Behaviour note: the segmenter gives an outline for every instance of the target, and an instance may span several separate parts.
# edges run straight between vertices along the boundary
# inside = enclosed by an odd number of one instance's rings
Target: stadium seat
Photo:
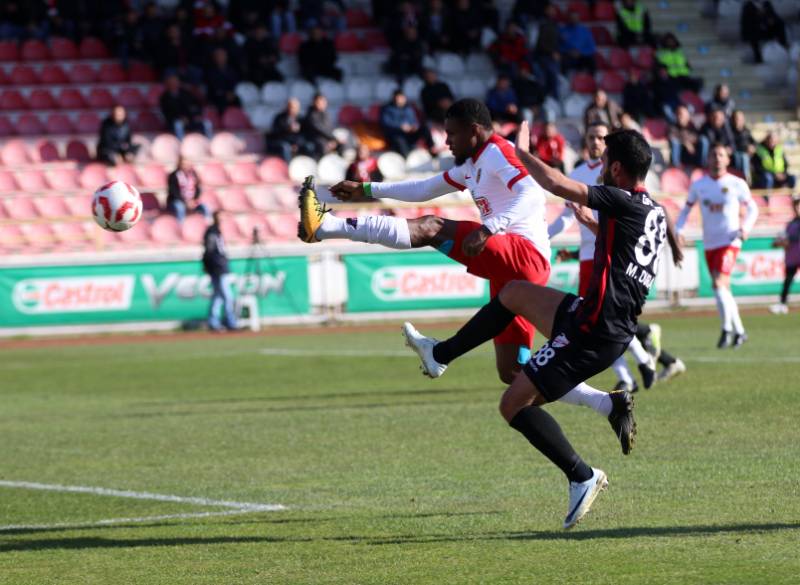
[[[89,195],[81,195],[80,196],[66,197],[64,201],[72,217],[83,218],[89,217],[92,213],[92,197]]]
[[[159,85],[152,85],[146,90],[145,94],[145,102],[147,106],[154,107],[160,107],[160,98],[164,91],[163,87]]]
[[[55,109],[57,105],[56,101],[48,90],[42,89],[34,89],[28,96],[28,107],[33,110],[48,110]]]
[[[164,133],[157,136],[152,142],[150,152],[152,158],[160,163],[173,164],[176,162],[180,152],[180,141],[174,135]]]
[[[228,174],[234,184],[242,185],[246,185],[258,183],[260,181],[259,174],[259,167],[254,161],[239,161],[228,166]]]
[[[49,190],[49,185],[43,172],[33,169],[29,169],[29,170],[18,172],[16,177],[16,181],[21,191],[33,193],[40,193]]]
[[[261,184],[256,184],[244,188],[251,206],[254,210],[265,212],[277,211],[279,208],[273,195],[276,186]]]
[[[55,244],[55,237],[49,224],[42,223],[21,224],[20,229],[24,235],[29,245],[39,248],[48,249]]]
[[[406,158],[406,169],[408,173],[430,173],[434,172],[433,159],[428,150],[420,148],[416,148],[410,152]]]
[[[12,89],[3,91],[0,95],[0,110],[24,110],[28,109],[28,103],[24,96],[19,91]]]
[[[383,104],[388,102],[391,100],[394,93],[398,88],[398,84],[395,79],[387,77],[382,77],[375,81],[374,82],[374,93],[375,99]]]
[[[49,140],[41,140],[35,145],[34,158],[37,158],[41,162],[45,163],[54,162],[60,160],[60,156],[58,148],[54,143]]]
[[[372,23],[370,16],[363,9],[351,9],[346,10],[345,16],[347,28],[349,29],[370,27]]]
[[[79,53],[81,58],[86,59],[106,59],[110,57],[109,53],[104,43],[100,39],[92,37],[86,37],[81,42],[79,46]]]
[[[14,136],[16,133],[16,131],[10,120],[5,116],[0,116],[0,137],[5,137]]]
[[[95,68],[88,64],[82,63],[78,63],[73,65],[66,70],[66,73],[71,83],[78,84],[89,84],[94,83],[97,79],[97,72]]]
[[[74,127],[72,121],[65,114],[55,113],[47,117],[45,125],[47,134],[59,134],[66,135],[74,133]]]
[[[648,70],[653,68],[655,61],[654,52],[651,47],[643,46],[638,48],[634,63],[639,69]]]
[[[694,169],[693,169],[690,175],[690,183],[692,183],[701,178],[706,174],[705,170],[701,168],[696,168]]]
[[[78,190],[80,186],[78,169],[73,167],[57,167],[47,172],[47,179],[51,189],[62,192]]]
[[[49,47],[40,40],[32,39],[24,42],[21,47],[20,56],[22,61],[47,61],[51,59],[51,53]]]
[[[344,80],[345,99],[349,102],[364,105],[374,101],[374,94],[371,80],[363,78],[350,78]]]
[[[89,163],[80,173],[79,181],[82,188],[93,192],[99,187],[108,181],[107,167],[105,165],[98,163]]]
[[[236,157],[244,151],[245,145],[243,141],[237,136],[229,132],[220,132],[215,134],[210,143],[210,152],[212,157],[219,159],[231,159]]]
[[[40,83],[40,79],[36,71],[30,65],[18,65],[13,67],[9,74],[9,79],[12,84],[20,86],[29,85],[36,85]]]
[[[335,39],[335,47],[337,51],[343,53],[354,52],[358,52],[363,50],[361,39],[354,33],[350,31],[343,31],[338,34]]]
[[[127,81],[127,75],[121,64],[117,62],[101,64],[98,73],[98,80],[103,83],[122,83]]]
[[[19,139],[14,139],[6,142],[0,151],[0,159],[6,167],[13,168],[29,164],[31,162],[26,143]]]
[[[343,85],[337,81],[329,80],[322,80],[318,85],[319,90],[328,100],[330,104],[338,105],[344,101],[345,93]]]
[[[289,87],[289,94],[294,97],[300,100],[301,104],[306,108],[310,104],[316,92],[316,88],[306,80],[300,79],[291,83]]]
[[[680,93],[681,102],[691,109],[694,114],[702,114],[705,110],[705,102],[697,94],[689,90],[685,90]]]
[[[222,164],[215,162],[210,162],[196,165],[195,168],[203,184],[206,184],[212,186],[225,186],[229,184],[230,180]]]
[[[272,213],[264,216],[267,225],[269,230],[267,234],[268,239],[274,239],[280,241],[292,241],[296,240],[297,234],[297,218],[295,213]]]
[[[242,104],[245,107],[257,104],[260,102],[260,92],[258,87],[253,83],[245,81],[237,84],[235,92]]]
[[[90,225],[82,222],[68,221],[56,222],[51,224],[54,237],[62,244],[70,245],[79,244],[89,244],[91,241],[91,232],[86,228]]]
[[[688,191],[690,184],[690,179],[684,171],[678,168],[669,168],[664,170],[661,176],[661,191],[671,194],[680,195],[685,195]]]
[[[613,46],[615,42],[614,38],[606,27],[601,25],[593,26],[590,29],[595,42],[599,46]]]
[[[646,121],[643,126],[643,133],[648,140],[663,140],[667,138],[668,126],[665,120],[658,118],[644,120]]]
[[[45,127],[39,117],[33,114],[26,113],[19,116],[16,123],[17,134],[21,136],[32,136],[44,134],[46,131]]]
[[[206,205],[206,207],[212,210],[218,210],[222,208],[220,203],[216,192],[212,187],[204,186],[202,190],[200,201]]]
[[[15,62],[19,61],[19,49],[17,43],[13,41],[0,41],[0,62]]]
[[[593,15],[587,3],[580,1],[573,1],[568,4],[566,9],[567,13],[573,14],[577,14],[581,22],[587,22],[593,20]]]
[[[609,70],[613,68],[602,51],[597,51],[595,54],[595,63],[598,70]]]
[[[616,18],[616,12],[613,2],[601,1],[594,5],[593,19],[596,21],[610,22],[614,22]]]
[[[363,120],[363,112],[359,107],[347,104],[340,109],[338,117],[338,123],[343,126],[351,127],[355,124]]]
[[[257,105],[244,109],[249,118],[253,127],[260,131],[269,131],[274,121],[275,117],[279,112],[277,108],[266,105]]]
[[[324,156],[318,161],[317,168],[318,183],[325,185],[332,185],[344,180],[348,164],[346,160],[336,153],[331,153]]]
[[[406,173],[406,167],[405,160],[399,153],[388,151],[381,154],[378,158],[378,166],[384,177],[388,180],[398,180],[403,178]]]
[[[121,164],[108,168],[108,178],[111,180],[121,181],[134,186],[138,184],[138,177],[133,166],[129,164]]]
[[[18,186],[16,181],[12,173],[8,170],[0,169],[0,192],[5,192],[3,193],[12,192],[18,190]]]
[[[260,179],[266,183],[284,182],[289,181],[289,172],[287,163],[283,159],[276,157],[266,157],[260,164],[258,169]]]
[[[60,85],[69,83],[69,78],[62,67],[55,63],[48,63],[42,67],[39,73],[39,79],[41,84],[50,86],[55,85]]]
[[[181,227],[181,238],[184,242],[189,243],[198,244],[202,243],[205,231],[208,227],[208,223],[204,215],[195,213],[187,216]]]
[[[79,162],[87,162],[91,160],[91,156],[87,147],[86,144],[79,140],[72,140],[67,145],[65,158],[68,160],[73,160]],[[95,131],[97,131],[96,127]]]
[[[247,130],[252,128],[250,121],[246,114],[241,109],[234,107],[227,108],[222,117],[222,127],[227,130]]]
[[[377,49],[385,49],[389,47],[389,45],[383,32],[378,29],[368,29],[363,33],[362,43],[366,50],[371,51]]]
[[[584,94],[588,94],[593,93],[596,89],[596,83],[594,79],[590,74],[584,73],[575,73],[572,79],[571,86],[573,92]]]
[[[37,210],[40,217],[49,218],[64,218],[70,216],[71,214],[64,201],[64,198],[59,196],[47,196],[45,197],[39,197],[34,199],[33,202]]]
[[[115,100],[118,104],[125,106],[127,108],[140,108],[146,106],[146,100],[138,88],[134,87],[123,87],[116,93]]]
[[[250,202],[246,195],[245,191],[239,187],[229,188],[223,191],[217,191],[217,196],[222,209],[230,213],[243,213],[251,211],[251,207]]]
[[[164,189],[167,185],[167,173],[161,165],[157,164],[151,164],[149,165],[137,167],[137,175],[139,179],[138,184],[139,184],[146,188],[157,189]],[[177,159],[177,150],[175,156]],[[173,158],[173,163],[176,161]]]
[[[210,144],[208,139],[205,135],[197,133],[191,133],[186,135],[180,145],[180,155],[187,159],[194,160],[208,158],[210,153]]]
[[[149,64],[140,62],[131,62],[126,77],[129,82],[142,83],[150,83],[158,81],[158,76],[151,66]]]
[[[162,120],[159,115],[152,111],[146,110],[141,110],[133,119],[131,125],[133,130],[137,132],[156,132],[164,130],[165,124]]]
[[[89,92],[87,98],[87,104],[89,108],[96,110],[109,110],[115,105],[116,101],[110,91],[105,88],[92,88]]]
[[[622,94],[626,82],[625,78],[613,71],[607,71],[602,76],[600,83],[600,88],[609,93],[618,94]]]
[[[296,183],[301,183],[307,176],[316,174],[317,164],[314,159],[304,155],[300,155],[293,157],[289,164],[288,171],[290,180]]]
[[[33,199],[28,197],[17,197],[12,200],[6,200],[5,203],[6,214],[12,219],[21,220],[29,220],[39,218],[39,213],[33,203]]]
[[[63,61],[68,60],[73,60],[79,58],[79,53],[78,48],[71,39],[60,37],[52,37],[50,40],[50,51],[53,60]]]
[[[611,68],[618,70],[627,70],[633,67],[633,60],[630,54],[627,50],[617,47],[612,47],[609,52],[608,60]]]
[[[138,246],[151,244],[152,228],[147,222],[142,221],[137,224],[135,228],[131,229],[115,234],[117,239],[121,242],[125,244],[126,248],[130,248],[132,243]],[[154,221],[157,221],[162,217],[168,218],[174,222],[174,227],[176,231],[175,237],[162,243],[168,243],[177,242],[179,238],[179,229],[175,220],[172,216],[161,216]],[[158,228],[165,231],[171,228]]]
[[[75,124],[76,132],[84,134],[98,134],[101,124],[101,120],[98,114],[93,111],[88,112],[83,112],[79,113]]]
[[[181,229],[176,219],[171,215],[164,214],[156,218],[152,224],[150,232],[150,236],[155,242],[162,243],[175,243],[181,240]]]
[[[365,120],[371,123],[377,124],[379,122],[381,109],[383,104],[379,103],[375,103],[370,106],[367,110],[365,116]]]
[[[161,213],[161,208],[160,203],[157,197],[153,192],[144,191],[140,193],[144,215],[149,215]]]
[[[261,101],[265,104],[275,106],[285,106],[290,94],[289,91],[288,84],[284,83],[271,81],[264,84],[261,90]]]
[[[281,36],[279,43],[279,48],[281,53],[285,53],[292,54],[297,52],[302,41],[302,36],[298,33],[286,33]]]
[[[87,108],[86,100],[82,93],[77,89],[73,88],[65,88],[60,91],[57,101],[57,105],[62,109],[69,110],[79,110]]]

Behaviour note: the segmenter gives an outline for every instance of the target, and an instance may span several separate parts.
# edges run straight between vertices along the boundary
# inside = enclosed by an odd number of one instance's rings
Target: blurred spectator
[[[504,31],[488,48],[488,52],[497,70],[511,75],[515,75],[522,71],[529,70],[529,65],[527,59],[527,52],[526,39],[518,27],[513,21],[509,21]]]
[[[399,153],[405,158],[419,140],[424,140],[426,145],[429,149],[433,149],[433,142],[430,131],[425,125],[421,123],[415,111],[409,103],[404,93],[400,90],[396,90],[393,95],[392,100],[381,108],[380,117],[380,125],[389,147],[389,149]]]
[[[602,122],[611,129],[617,129],[620,125],[620,117],[622,110],[616,102],[608,97],[605,91],[601,89],[597,89],[593,94],[592,102],[588,104],[584,112],[584,126],[587,127],[593,123],[598,122]]]
[[[522,119],[517,95],[511,84],[511,79],[508,75],[500,73],[497,78],[495,85],[488,90],[485,101],[493,119],[503,122],[521,123]]]
[[[620,116],[620,128],[627,130],[634,130],[641,133],[642,132],[642,128],[635,118],[628,113],[623,111]]]
[[[524,119],[532,122],[535,115],[538,115],[541,107],[545,100],[546,96],[544,87],[533,73],[524,72],[514,78],[512,82],[512,86],[517,96],[517,103]]]
[[[770,306],[770,311],[775,314],[788,314],[788,300],[791,286],[795,276],[800,268],[800,198],[793,197],[792,204],[794,218],[787,223],[784,233],[778,236],[772,246],[784,248],[784,256],[785,274],[780,297],[780,303]]]
[[[734,139],[734,146],[733,161],[734,167],[741,171],[749,183],[752,180],[750,168],[751,168],[750,161],[752,156],[756,151],[756,143],[746,125],[746,119],[744,113],[740,110],[735,110],[731,118],[731,128]]]
[[[439,51],[446,51],[450,49],[451,41],[450,12],[442,0],[431,0],[428,5],[427,10],[424,16],[423,27],[425,31],[425,39],[430,50],[434,52]]]
[[[270,27],[273,38],[278,39],[284,34],[288,34],[295,33],[297,28],[294,13],[289,7],[287,0],[278,0],[271,3],[269,18]]]
[[[735,102],[730,96],[730,90],[727,84],[720,84],[715,87],[713,97],[706,105],[705,109],[707,116],[712,110],[717,109],[723,111],[726,118],[730,118],[735,109]]]
[[[314,97],[305,117],[301,123],[301,130],[306,141],[311,154],[317,159],[328,153],[341,150],[342,145],[333,133],[334,126],[327,111],[328,104],[327,99],[324,95],[318,93]]]
[[[680,94],[680,88],[678,84],[669,74],[665,66],[658,66],[656,69],[656,76],[652,83],[652,91],[656,106],[661,113],[669,122],[673,123],[676,121],[675,110],[681,105]]]
[[[357,147],[356,158],[347,168],[345,179],[350,181],[361,182],[379,182],[383,180],[383,176],[378,167],[377,159],[372,154],[368,146],[361,142]]]
[[[301,25],[306,28],[311,28],[318,25],[326,30],[335,31],[339,31],[344,30],[346,24],[344,3],[340,0],[299,0],[299,6],[301,18]]]
[[[545,126],[543,135],[537,138],[535,147],[536,153],[541,160],[550,166],[558,169],[564,173],[564,165],[563,161],[565,141],[564,137],[559,133],[555,123],[549,122]]]
[[[248,36],[244,46],[244,52],[246,56],[246,72],[245,79],[259,86],[270,81],[283,81],[284,77],[277,67],[280,57],[277,44],[269,34],[267,26],[264,22],[257,24]]]
[[[785,188],[795,189],[796,177],[788,173],[789,167],[782,145],[779,144],[776,136],[773,132],[769,132],[761,143],[757,145],[755,154],[752,158],[753,180],[753,187],[762,189]]]
[[[706,140],[702,140],[700,134],[692,121],[690,112],[686,106],[680,104],[675,111],[676,122],[670,125],[668,137],[670,146],[671,159],[671,165],[676,167],[684,165],[694,167],[701,166],[701,161],[706,159],[709,145]]]
[[[440,80],[436,71],[432,69],[424,69],[423,74],[424,85],[421,90],[420,97],[424,113],[428,121],[440,124],[444,123],[445,114],[447,110],[453,102],[455,98],[448,84]]]
[[[192,84],[198,84],[202,82],[203,78],[202,70],[192,64],[192,52],[185,40],[184,34],[178,24],[173,23],[166,28],[155,58],[155,64],[160,73],[176,73],[185,81]]]
[[[483,23],[481,19],[480,11],[476,9],[471,0],[456,0],[455,7],[452,12],[452,30],[456,31],[452,40],[452,51],[465,55],[481,48],[481,38]]]
[[[201,213],[207,218],[211,217],[210,211],[206,205],[200,202],[201,188],[199,177],[189,161],[183,157],[179,157],[176,169],[168,175],[167,209],[171,213],[176,217],[178,223],[182,224],[186,217],[187,213]]]
[[[37,38],[44,41],[47,37],[48,31],[46,15],[47,7],[45,2],[30,0],[4,0],[0,5],[0,40],[16,40],[20,41],[30,38]]]
[[[100,129],[99,141],[97,147],[97,160],[113,166],[122,162],[129,162],[134,159],[141,145],[132,143],[132,132],[127,117],[126,109],[120,105],[116,105],[112,110],[112,114],[103,120]]]
[[[113,37],[113,43],[116,48],[117,54],[124,68],[127,68],[131,59],[141,58],[145,57],[143,32],[140,26],[139,17],[139,13],[134,10],[128,10],[123,14],[118,15],[115,21],[114,29],[112,33]]]
[[[570,12],[568,23],[559,27],[560,50],[562,61],[562,68],[564,72],[576,69],[589,71],[593,76],[596,71],[595,59],[596,47],[593,37],[589,28],[580,23],[578,12]]]
[[[533,53],[533,69],[538,79],[542,80],[547,94],[559,101],[559,81],[560,67],[559,40],[560,36],[559,27],[556,21],[556,9],[554,5],[548,3],[544,11],[544,18],[540,21],[536,46]],[[518,0],[517,6],[526,3]]]
[[[667,33],[662,37],[661,46],[656,52],[656,60],[666,68],[668,74],[678,85],[682,89],[687,89],[695,92],[699,92],[702,86],[702,80],[690,76],[691,72],[691,67],[681,46],[676,36],[672,33]]]
[[[622,3],[616,5],[616,14],[617,44],[626,49],[632,46],[639,45],[649,45],[654,46],[655,44],[651,29],[651,24],[649,12],[644,6],[641,0],[622,0]]]
[[[204,68],[208,62],[213,62],[213,54],[218,49],[222,49],[226,52],[230,66],[241,76],[245,72],[247,67],[246,58],[243,48],[237,41],[232,29],[222,28],[215,29],[211,35],[198,40],[196,40],[194,53],[201,59],[200,63]]]
[[[709,145],[721,144],[728,148],[729,152],[733,153],[735,140],[733,134],[723,111],[718,109],[712,109],[708,115],[705,123],[701,129],[701,137],[707,141],[708,146],[702,150],[707,153]],[[701,161],[701,166],[705,168],[707,160],[704,157]]]
[[[228,64],[228,53],[223,49],[219,48],[214,50],[212,57],[213,62],[211,67],[206,72],[206,89],[208,101],[216,107],[220,114],[223,114],[226,109],[231,106],[239,106],[240,102],[235,92],[235,88],[239,81],[239,77],[235,70]]]
[[[785,23],[776,12],[771,3],[767,1],[762,4],[753,0],[747,0],[742,6],[740,22],[740,39],[751,44],[755,62],[762,63],[761,42],[775,40],[788,51],[789,47],[787,40]]]
[[[662,112],[658,112],[654,106],[655,98],[650,87],[641,76],[638,69],[633,68],[629,73],[628,79],[623,89],[623,107],[624,111],[630,114],[635,120],[640,121],[646,118],[660,116]]]
[[[419,34],[424,22],[421,17],[420,8],[417,3],[407,0],[397,3],[387,22],[386,29],[386,36],[390,46],[394,50],[403,39],[405,29],[410,28],[416,29],[419,37],[424,38],[425,34]]]
[[[289,98],[285,109],[275,116],[270,132],[266,135],[266,151],[281,156],[287,163],[295,156],[299,154],[314,154],[306,145],[306,137],[303,132],[302,121],[300,117],[301,105],[297,98]]]
[[[552,3],[538,0],[516,0],[513,7],[511,15],[511,19],[518,24],[524,29],[534,21],[541,20],[547,11],[552,5]]]
[[[314,85],[319,77],[323,77],[341,81],[342,77],[342,70],[336,66],[337,54],[335,46],[333,42],[318,24],[311,28],[308,39],[301,43],[299,48],[298,57],[302,76]]]
[[[384,67],[387,73],[391,73],[401,80],[413,75],[421,75],[423,66],[422,63],[427,52],[427,48],[419,36],[418,29],[413,27],[405,27],[402,32],[402,36],[392,48],[390,57]]]
[[[165,90],[162,94],[159,101],[162,114],[169,128],[180,141],[187,132],[200,132],[211,138],[212,128],[210,121],[204,119],[202,115],[202,108],[200,103],[193,94],[181,87],[178,75],[172,74],[165,79]]]
[[[149,61],[154,60],[157,56],[159,44],[163,34],[165,23],[159,12],[159,7],[156,3],[151,1],[146,4],[142,15],[139,20],[139,26],[141,30],[143,49],[146,56]]]
[[[194,2],[193,23],[193,35],[200,38],[213,36],[217,30],[221,29],[230,34],[233,30],[232,24],[225,19],[224,15],[219,12],[214,1],[210,0],[198,0]]]
[[[480,16],[480,20],[483,28],[490,29],[496,33],[499,32],[500,13],[496,5],[496,0],[477,0],[477,10]]]
[[[223,326],[230,330],[236,329],[236,319],[234,313],[234,301],[229,274],[229,264],[224,241],[220,228],[220,211],[215,211],[212,216],[212,223],[207,229],[203,236],[204,250],[202,261],[204,270],[209,276],[212,289],[212,293],[208,321],[209,328],[214,331],[221,331]]]

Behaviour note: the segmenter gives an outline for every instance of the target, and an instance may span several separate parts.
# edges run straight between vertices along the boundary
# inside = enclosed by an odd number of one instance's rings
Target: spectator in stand
[[[199,201],[201,194],[201,187],[199,177],[189,161],[181,156],[178,160],[176,169],[168,175],[167,210],[176,217],[179,224],[183,223],[187,213],[202,213],[207,219],[211,219],[211,213],[207,206]]]
[[[668,136],[670,145],[671,165],[675,167],[684,166],[696,167],[701,166],[701,162],[707,158],[709,143],[705,140],[701,140],[700,134],[692,121],[691,115],[686,105],[679,105],[675,111],[676,122],[670,126]]]
[[[528,50],[526,44],[526,39],[518,27],[513,21],[509,21],[504,31],[488,48],[488,52],[497,70],[503,72],[513,75],[516,75],[529,69],[527,57]]]
[[[124,68],[128,68],[131,59],[140,59],[144,57],[144,39],[139,21],[140,15],[134,10],[128,10],[122,14],[119,14],[115,19],[114,25],[112,33],[113,38],[112,42],[116,49],[117,54]]]
[[[278,0],[273,3],[268,15],[272,37],[278,39],[284,34],[290,34],[295,33],[297,29],[294,11],[289,8],[287,0]]]
[[[794,189],[796,182],[796,177],[788,173],[789,167],[782,145],[779,144],[776,136],[773,132],[769,132],[764,139],[756,148],[755,154],[752,158],[753,180],[753,187],[761,189],[774,189],[785,188]]]
[[[420,13],[420,7],[415,3],[407,0],[397,4],[391,16],[387,21],[386,32],[386,36],[390,46],[394,50],[403,39],[405,29],[410,28],[416,29],[420,38],[424,38],[425,34],[420,34],[424,22]]]
[[[707,116],[714,109],[722,110],[726,118],[730,118],[735,110],[735,102],[730,95],[730,90],[727,84],[720,84],[715,87],[713,97],[706,105],[705,110]]]
[[[214,1],[210,0],[197,0],[193,5],[194,9],[193,16],[193,35],[197,38],[209,38],[213,36],[217,30],[221,29],[230,34],[233,30],[232,24],[226,20],[224,15],[218,11],[217,7]]]
[[[26,1],[6,0],[0,4],[0,40],[16,40],[20,41],[30,38],[36,38],[45,41],[49,33],[47,19],[47,6],[45,2],[28,0]]]
[[[347,168],[346,173],[345,180],[364,183],[365,182],[379,182],[383,181],[383,176],[378,167],[377,159],[372,154],[368,146],[361,142],[357,147],[356,158]]]
[[[342,0],[299,0],[299,6],[301,18],[301,23],[304,27],[309,28],[318,24],[327,30],[336,31],[344,30],[346,25],[345,8]]]
[[[641,133],[642,132],[642,128],[635,118],[628,113],[623,111],[620,116],[620,128],[627,130],[634,130]]]
[[[205,272],[209,275],[212,288],[212,294],[208,320],[208,326],[213,331],[222,331],[223,326],[229,330],[235,330],[237,326],[234,311],[234,299],[229,276],[229,264],[224,241],[220,227],[221,211],[215,211],[212,216],[212,223],[207,229],[203,237],[204,251],[202,258],[202,264]]]
[[[527,29],[528,25],[534,21],[541,21],[543,17],[547,13],[547,9],[551,7],[553,3],[533,0],[516,0],[513,7],[511,15],[511,19],[519,24],[523,29]]]
[[[406,77],[417,75],[420,76],[423,68],[423,59],[427,53],[427,49],[424,43],[420,38],[418,28],[408,26],[403,29],[401,39],[392,47],[390,57],[384,67],[387,72],[396,76],[401,83]]]
[[[314,97],[305,117],[301,124],[301,130],[306,141],[311,155],[318,159],[331,152],[341,151],[342,145],[333,132],[334,126],[327,111],[328,104],[327,99],[324,95],[318,93]]]
[[[776,12],[771,2],[760,3],[753,0],[749,0],[742,5],[740,28],[741,39],[751,45],[754,57],[755,63],[763,63],[763,59],[760,46],[761,42],[775,40],[788,51],[789,47],[787,40],[785,23]]]
[[[728,148],[729,153],[733,153],[735,142],[733,134],[723,111],[718,109],[712,109],[708,115],[705,123],[701,129],[701,139],[707,142],[701,149],[702,153],[707,153],[710,145],[721,144]],[[707,162],[706,158],[701,159],[701,166],[705,167]]]
[[[177,73],[182,80],[193,85],[201,85],[203,78],[203,71],[192,63],[192,52],[185,40],[186,38],[178,24],[173,23],[165,29],[164,37],[160,44],[156,55],[155,64],[160,73]]]
[[[212,133],[211,122],[203,118],[201,105],[192,93],[181,87],[179,77],[172,73],[165,78],[165,89],[159,100],[161,111],[169,129],[181,141],[187,132],[200,132],[210,138]]]
[[[652,83],[652,91],[656,107],[667,120],[671,123],[675,123],[676,119],[675,111],[681,105],[680,94],[680,88],[675,80],[669,74],[665,66],[658,66],[656,69],[656,76]]]
[[[266,135],[266,151],[280,156],[288,163],[295,156],[299,154],[314,154],[312,148],[310,153],[306,143],[306,138],[303,132],[302,121],[300,117],[301,105],[297,98],[289,98],[285,109],[274,117],[270,132]]]
[[[559,133],[555,123],[549,122],[545,125],[544,134],[536,139],[536,153],[541,160],[550,166],[564,172],[564,165],[563,161],[565,141],[564,137]]]
[[[650,17],[649,12],[640,0],[623,0],[620,4],[616,5],[617,44],[623,48],[627,49],[632,46],[643,45],[655,46],[655,42],[652,34]]]
[[[421,90],[420,97],[426,119],[430,122],[440,124],[444,124],[445,113],[455,99],[453,94],[448,84],[440,80],[436,71],[429,68],[423,71],[423,78],[424,84]]]
[[[596,89],[593,95],[592,101],[587,106],[584,112],[584,126],[587,127],[594,123],[601,122],[611,129],[617,129],[620,125],[620,115],[623,113],[621,107],[613,100],[608,97],[605,91],[601,89]]]
[[[241,105],[235,92],[235,88],[239,81],[239,76],[233,68],[228,64],[228,54],[224,49],[218,48],[214,50],[212,58],[213,62],[212,67],[206,71],[206,89],[208,101],[215,106],[221,115],[223,114],[228,107]]]
[[[452,51],[465,55],[481,48],[481,39],[483,23],[480,12],[474,5],[472,0],[456,0],[455,7],[452,12],[452,30],[456,31],[452,39]]]
[[[569,17],[569,22],[559,27],[560,39],[560,52],[562,60],[562,68],[565,73],[574,70],[585,70],[594,75],[596,71],[596,65],[595,61],[596,47],[593,37],[589,28],[580,23],[578,12],[570,12]]]
[[[380,117],[380,125],[388,144],[389,149],[399,153],[405,158],[418,142],[423,139],[428,149],[433,149],[433,140],[429,129],[425,125],[421,124],[415,111],[408,101],[402,90],[396,90],[393,95],[392,100],[381,108]]]
[[[750,160],[756,151],[756,143],[746,125],[746,119],[744,113],[740,110],[735,110],[731,118],[731,128],[734,139],[734,146],[733,163],[735,168],[741,171],[749,183],[752,181]]]
[[[561,56],[558,51],[560,34],[558,24],[556,20],[556,7],[552,4],[547,4],[544,13],[544,18],[540,21],[537,42],[532,57],[533,69],[538,79],[543,81],[547,94],[559,101],[559,80]],[[525,3],[518,1],[517,6]]]
[[[535,116],[539,115],[541,108],[545,101],[546,96],[544,87],[533,73],[524,72],[513,79],[512,86],[517,96],[517,103],[521,112],[522,117],[532,123]]]
[[[449,9],[445,5],[443,0],[431,0],[425,13],[422,27],[425,32],[425,38],[427,45],[432,52],[450,50],[451,42],[451,33]]]
[[[641,76],[638,69],[630,69],[628,79],[623,89],[623,107],[624,111],[630,114],[635,120],[640,121],[646,118],[654,117],[660,115],[654,106],[655,98],[650,87]]]
[[[244,46],[244,51],[246,58],[246,72],[245,79],[259,86],[270,81],[284,81],[284,77],[277,67],[280,57],[277,44],[270,35],[266,23],[259,22],[248,36]]]
[[[97,147],[97,160],[112,166],[124,162],[131,162],[135,157],[141,145],[132,142],[132,132],[128,121],[126,109],[120,105],[115,105],[110,116],[103,120],[100,128],[99,141]]]
[[[213,61],[213,54],[218,49],[222,49],[226,52],[229,64],[241,78],[242,74],[246,72],[247,65],[246,58],[243,48],[237,41],[232,28],[221,27],[214,30],[210,36],[205,36],[198,39],[195,46],[195,50],[196,54],[201,55],[206,54],[202,59],[202,65]]]
[[[139,20],[139,25],[141,30],[143,49],[148,61],[154,61],[157,57],[159,44],[163,34],[165,23],[160,14],[159,7],[156,3],[151,1],[145,5],[144,11]]]
[[[691,77],[691,67],[681,46],[676,36],[672,33],[667,33],[662,37],[661,46],[656,52],[656,59],[658,63],[666,68],[669,76],[675,81],[681,89],[687,89],[698,93],[702,87],[702,80],[697,78]]]
[[[789,310],[788,305],[788,299],[791,286],[795,276],[800,268],[800,198],[794,197],[792,201],[794,216],[792,220],[788,223],[784,232],[773,242],[773,247],[780,247],[785,249],[785,275],[779,302],[780,303],[770,306],[769,310],[774,314],[787,314]]]
[[[480,16],[481,23],[483,28],[487,28],[496,33],[499,33],[500,14],[496,4],[496,0],[477,0],[477,6],[476,8]]]
[[[512,86],[511,79],[508,75],[501,73],[497,78],[495,85],[488,90],[485,101],[493,119],[502,122],[520,123],[523,119],[520,109],[517,94]]]
[[[302,76],[310,82],[315,85],[319,76],[339,81],[342,79],[342,70],[336,66],[337,54],[335,46],[332,40],[328,38],[326,33],[320,25],[315,25],[310,29],[309,38],[300,44],[298,55],[298,59]]]

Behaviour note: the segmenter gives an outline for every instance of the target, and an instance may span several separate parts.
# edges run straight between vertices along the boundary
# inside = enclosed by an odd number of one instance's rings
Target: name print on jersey
[[[657,206],[650,211],[644,220],[644,232],[637,241],[635,248],[635,258],[637,263],[629,262],[625,272],[626,276],[639,282],[649,289],[653,283],[661,252],[666,241],[667,233],[666,217],[663,208]],[[648,202],[652,204],[649,199],[643,197],[643,202]]]

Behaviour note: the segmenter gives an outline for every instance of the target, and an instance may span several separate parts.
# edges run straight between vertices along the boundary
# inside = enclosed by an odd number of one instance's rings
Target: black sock
[[[502,332],[515,319],[515,314],[510,311],[500,302],[499,297],[495,296],[483,307],[452,337],[437,344],[433,349],[433,357],[439,364],[448,364],[455,359],[484,343],[492,339]]]
[[[659,356],[658,361],[660,364],[666,367],[677,361],[675,357],[663,350],[662,350]]]
[[[574,450],[555,419],[540,407],[536,406],[527,406],[519,411],[509,424],[513,428],[526,437],[530,443],[558,467],[562,470],[570,481],[579,482],[587,481],[593,474],[591,467],[586,464]]]

